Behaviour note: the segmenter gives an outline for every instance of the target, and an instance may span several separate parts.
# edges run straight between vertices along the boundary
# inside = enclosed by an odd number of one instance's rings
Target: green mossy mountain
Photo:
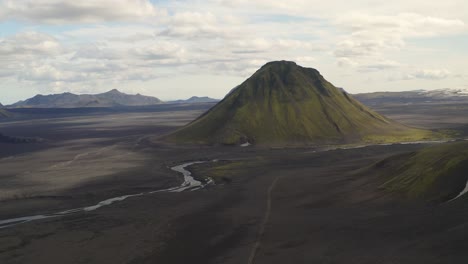
[[[285,61],[277,61],[268,63],[262,67],[249,78],[233,90],[219,103],[196,120],[166,138],[172,141],[190,143],[213,144],[241,144],[246,142],[266,145],[331,144],[366,142],[390,142],[420,140],[431,137],[431,132],[407,127],[388,119],[369,109],[354,99],[344,91],[335,87],[329,82],[315,69],[302,67],[293,62]]]
[[[455,198],[459,193],[463,191],[467,183],[468,177],[468,142],[452,142],[431,146],[418,151],[390,157],[375,164],[369,168],[364,170],[364,174],[376,176],[381,182],[381,188],[390,192],[400,194],[407,198],[432,202],[443,202]]]

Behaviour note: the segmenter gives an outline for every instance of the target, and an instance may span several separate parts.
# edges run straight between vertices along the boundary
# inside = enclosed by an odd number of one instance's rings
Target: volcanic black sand
[[[423,144],[407,145],[373,146],[352,149],[302,148],[220,147],[176,146],[157,141],[155,137],[172,131],[192,120],[206,109],[191,107],[149,111],[88,112],[62,115],[44,113],[30,118],[0,122],[0,132],[8,136],[44,138],[44,142],[23,144],[0,143],[0,220],[52,212],[90,205],[111,197],[166,188],[180,184],[182,176],[170,170],[171,166],[198,160],[220,160],[190,167],[197,178],[213,177],[217,184],[200,190],[177,193],[159,193],[131,198],[94,211],[27,223],[0,229],[0,263],[256,263],[465,263],[468,259],[468,213],[466,196],[445,204],[429,204],[408,200],[379,189],[380,180],[373,175],[363,175],[355,172],[389,156],[423,148]],[[391,109],[390,116],[411,124],[410,115],[420,116],[418,107],[415,111]],[[425,127],[436,128],[444,120],[426,118]],[[462,115],[453,118],[450,127],[462,126],[467,120]]]

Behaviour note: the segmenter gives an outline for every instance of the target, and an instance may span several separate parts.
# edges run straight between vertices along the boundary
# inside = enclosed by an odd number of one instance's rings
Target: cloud
[[[136,21],[159,15],[164,15],[164,11],[158,10],[152,3],[147,0],[85,0],[75,1],[53,0],[4,0],[0,2],[1,9],[0,14],[0,20],[13,20],[28,21],[38,23],[56,24],[83,23],[92,23],[114,21]]]
[[[338,43],[334,53],[336,57],[341,58],[363,57],[378,56],[390,50],[399,50],[405,46],[405,40],[411,38],[416,38],[440,36],[454,34],[462,32],[467,28],[463,21],[456,19],[446,19],[421,15],[412,13],[404,13],[393,16],[382,16],[363,14],[353,14],[341,17],[336,21],[336,25],[348,31],[349,35],[345,36],[343,40]]]
[[[445,79],[453,75],[452,74],[451,72],[445,69],[431,69],[429,70],[419,70],[413,73],[406,76],[406,79],[421,79],[438,80]]]
[[[337,59],[337,65],[340,67],[354,67],[358,65],[358,63],[351,59],[347,57],[341,57]]]
[[[185,49],[180,45],[172,42],[164,41],[158,41],[160,42],[155,42],[148,46],[132,49],[130,54],[142,60],[147,61],[158,61],[161,63],[172,59],[179,60],[181,63],[187,59],[187,53]]]
[[[160,36],[189,39],[205,39],[220,38],[224,39],[229,38],[234,38],[243,32],[236,28],[236,21],[234,21],[228,17],[223,19],[217,17],[213,14],[209,12],[204,13],[198,12],[179,12],[170,17],[165,29],[161,30],[158,34]]]
[[[146,87],[176,96],[175,84],[194,75],[202,76],[209,85],[190,83],[186,86],[215,87],[207,76],[219,75],[220,88],[226,80],[238,80],[247,77],[265,63],[272,60],[294,60],[302,65],[317,68],[334,82],[341,83],[349,89],[362,89],[362,80],[374,79],[377,85],[371,87],[386,89],[395,83],[385,82],[390,75],[396,80],[443,80],[449,84],[467,83],[451,72],[465,72],[463,60],[467,52],[461,44],[452,49],[451,42],[467,32],[466,4],[460,0],[434,1],[375,0],[371,6],[368,0],[344,1],[292,0],[288,1],[274,0],[194,0],[172,1],[136,0],[84,0],[80,1],[36,0],[0,0],[0,21],[6,29],[0,36],[0,60],[0,78],[14,87],[47,91],[86,91],[105,90],[111,87]],[[431,65],[444,65],[448,70],[430,69]],[[171,84],[175,87],[157,88],[157,84]],[[436,86],[439,82],[420,82],[427,86]]]
[[[409,73],[405,73],[390,77],[389,79],[390,81],[403,80],[418,80],[416,79],[425,80],[441,80],[446,79],[452,77],[457,77],[453,73],[446,69],[418,69],[420,70],[415,70]]]
[[[423,0],[410,0],[412,1],[398,0],[391,1],[385,0],[355,0],[351,1],[333,0],[324,1],[318,0],[291,0],[287,1],[281,0],[207,0],[212,5],[223,6],[229,10],[241,10],[245,12],[259,14],[280,14],[292,16],[310,17],[332,19],[342,17],[350,12],[357,12],[361,14],[378,15],[382,15],[408,13],[414,13],[427,14],[428,16],[453,17],[457,17],[466,21],[468,17],[465,7],[466,2],[462,0],[431,1]]]
[[[298,50],[307,51],[312,49],[319,50],[319,48],[315,45],[308,41],[304,41],[291,39],[284,39],[274,38],[270,39],[264,38],[246,38],[244,39],[234,40],[229,42],[225,45],[232,53],[239,54],[264,53],[275,51]]]
[[[427,16],[415,13],[401,13],[393,16],[381,15],[375,15],[355,13],[337,19],[337,24],[342,27],[346,28],[352,32],[367,32],[372,33],[383,32],[386,34],[391,33],[406,37],[426,37],[444,35],[456,33],[466,29],[465,23],[459,19],[448,19],[437,17]]]
[[[37,32],[22,32],[4,39],[0,39],[0,59],[3,63],[0,66],[0,78],[5,78],[17,76],[25,73],[25,71],[29,70],[28,66],[33,62],[40,64],[46,60],[52,60],[58,56],[62,55],[66,52],[66,48],[62,46],[60,42],[55,38],[49,35]]]
[[[394,60],[392,56],[401,59],[401,55],[407,47],[408,40],[414,39],[438,37],[439,38],[465,32],[467,28],[464,22],[458,19],[448,19],[435,17],[412,13],[403,13],[391,16],[387,15],[376,15],[357,13],[342,16],[333,23],[345,33],[337,43],[333,54],[336,58],[339,66],[353,68],[360,73],[371,73],[386,72],[393,77],[388,80],[439,80],[446,79],[454,76],[447,70],[411,70],[417,67],[418,62],[414,61],[404,64]],[[406,71],[410,73],[401,74]]]
[[[91,44],[87,45],[83,45],[79,47],[72,58],[74,60],[82,59],[105,60],[116,60],[121,58],[121,53],[116,50],[111,49],[100,46],[96,44]]]
[[[405,39],[410,38],[431,37],[452,34],[461,32],[467,28],[463,21],[456,19],[445,19],[414,14],[405,13],[394,16],[379,16],[364,14],[354,14],[337,19],[337,25],[347,30],[351,33],[338,43],[334,53],[337,58],[343,58],[378,56],[390,50],[399,50],[405,46]]]
[[[363,64],[359,65],[358,70],[358,71],[363,72],[373,72],[390,70],[399,68],[403,65],[399,63],[394,61],[388,60],[382,60],[380,61],[374,61],[367,64]]]
[[[12,58],[16,58],[24,56],[37,56],[52,55],[60,53],[62,51],[62,47],[57,40],[53,37],[49,35],[41,33],[35,32],[22,32],[24,33],[19,33],[8,38],[0,41],[0,56],[6,56]]]
[[[68,72],[63,70],[58,69],[50,64],[42,65],[37,65],[31,64],[33,65],[28,65],[27,70],[20,73],[19,75],[19,79],[28,81],[41,82],[74,82],[80,81],[87,77],[85,73],[72,72]]]
[[[116,26],[104,25],[96,25],[81,27],[67,31],[62,34],[64,38],[78,39],[82,39],[93,42],[106,41],[131,43],[154,39],[156,38],[154,26],[150,25],[145,25],[139,24],[137,25],[120,25]]]
[[[334,51],[334,55],[339,58],[365,57],[376,56],[382,54],[386,50],[392,49],[397,50],[404,46],[404,41],[398,36],[392,36],[380,34],[371,35],[368,33],[363,33],[360,32],[353,34],[347,39],[337,44],[336,50]]]

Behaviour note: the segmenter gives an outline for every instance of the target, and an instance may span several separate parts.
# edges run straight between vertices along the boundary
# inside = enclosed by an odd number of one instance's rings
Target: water
[[[114,203],[123,201],[129,198],[164,192],[180,192],[188,190],[193,191],[203,188],[208,185],[213,184],[213,180],[209,179],[205,184],[193,178],[191,172],[186,169],[187,167],[196,164],[205,163],[208,161],[196,161],[192,162],[186,163],[172,167],[171,170],[181,173],[184,177],[184,180],[181,185],[167,189],[163,189],[115,197],[104,200],[94,205],[62,211],[54,213],[21,217],[3,220],[0,220],[0,229],[14,226],[16,225],[34,221],[65,216],[78,213],[93,211],[103,207],[108,206]]]

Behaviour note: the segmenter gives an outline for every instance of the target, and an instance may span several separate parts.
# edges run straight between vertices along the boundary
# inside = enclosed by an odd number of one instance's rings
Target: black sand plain
[[[57,112],[28,112],[26,117],[0,122],[0,132],[11,136],[44,138],[44,143],[14,144],[0,143],[0,220],[59,211],[89,205],[116,196],[166,188],[180,184],[182,176],[170,170],[171,166],[194,160],[220,160],[189,167],[197,178],[213,177],[217,183],[200,190],[177,193],[162,193],[130,198],[95,211],[36,221],[0,229],[0,263],[294,263],[464,263],[468,261],[468,197],[462,197],[450,203],[434,204],[407,200],[379,189],[381,180],[372,175],[359,175],[355,172],[389,156],[423,148],[425,144],[407,145],[373,146],[350,149],[337,149],[311,146],[300,148],[177,146],[158,141],[156,137],[170,132],[191,121],[212,105],[200,106],[157,107],[140,109]],[[468,121],[468,107],[464,105],[434,105],[390,106],[375,110],[405,123],[433,129],[464,128]]]

